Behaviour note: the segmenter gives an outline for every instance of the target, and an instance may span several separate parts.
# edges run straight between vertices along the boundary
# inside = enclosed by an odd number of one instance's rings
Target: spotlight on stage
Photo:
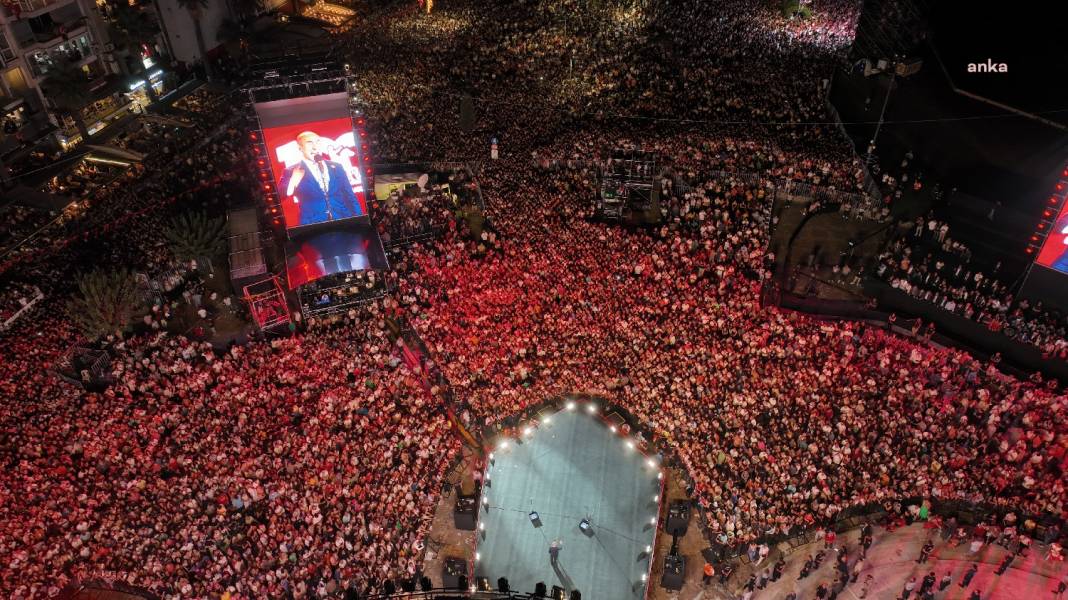
[[[566,405],[566,409],[569,411],[574,411],[575,407],[576,406],[574,402],[568,402]]]
[[[497,580],[498,590],[503,593],[510,593],[510,586],[508,581],[506,577],[501,577]]]
[[[651,545],[646,545],[644,551],[637,556],[639,561],[643,560],[650,559],[652,555],[652,550],[653,550]]]
[[[557,585],[553,585],[551,595],[550,597],[554,600],[565,600],[565,590]]]
[[[535,511],[531,511],[528,516],[532,524],[536,528],[540,528],[542,525],[539,514]]]
[[[591,414],[595,413],[597,410],[597,405],[593,403],[591,403],[587,405],[587,412]]]
[[[476,578],[476,586],[479,591],[491,591],[489,580],[485,576],[481,576]]]
[[[543,598],[547,597],[547,588],[545,582],[538,582],[535,587],[535,591],[534,593],[535,597]]]

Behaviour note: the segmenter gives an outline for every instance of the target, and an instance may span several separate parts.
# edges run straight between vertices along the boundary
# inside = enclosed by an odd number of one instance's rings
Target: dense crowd
[[[758,307],[764,250],[752,241],[767,221],[758,191],[724,181],[702,184],[710,203],[706,224],[691,235],[668,231],[662,236],[645,237],[571,218],[582,209],[571,205],[572,190],[511,196],[508,210],[496,206],[497,224],[508,234],[500,252],[476,261],[460,252],[424,252],[419,275],[410,277],[412,296],[428,306],[418,323],[456,390],[491,422],[570,389],[600,394],[632,410],[674,445],[696,481],[696,495],[714,518],[713,525],[734,541],[824,521],[848,506],[904,496],[932,496],[1013,505],[1034,513],[1064,515],[1065,430],[1055,424],[1066,407],[1064,398],[1005,376],[959,351],[926,347],[862,325],[821,323]],[[531,199],[526,211],[514,204],[521,196]],[[549,223],[546,227],[524,228],[528,222]]]
[[[949,225],[932,218],[918,217],[911,226],[901,231],[880,256],[876,275],[894,288],[912,296],[938,305],[944,310],[986,324],[991,330],[1001,332],[1019,341],[1036,346],[1049,356],[1068,358],[1068,330],[1064,316],[1057,311],[1044,310],[1040,302],[1032,303],[1024,299],[1017,299],[1008,286],[998,276],[996,264],[992,271],[982,267],[967,246],[951,237]]]
[[[822,78],[848,46],[859,6],[846,0],[815,1],[816,19],[799,22],[735,0],[685,3],[673,14],[658,4],[584,12],[571,0],[486,5],[458,1],[421,16],[406,5],[376,12],[339,40],[360,72],[378,157],[444,161],[487,154],[489,136],[501,138],[501,159],[483,164],[477,176],[491,227],[473,228],[445,193],[400,198],[379,224],[393,237],[431,228],[441,236],[416,243],[371,284],[394,292],[286,337],[256,340],[224,351],[165,330],[172,305],[157,306],[138,335],[111,339],[113,384],[102,392],[82,392],[45,373],[80,336],[59,312],[40,309],[0,338],[0,460],[0,595],[16,599],[48,597],[70,580],[111,576],[171,598],[321,598],[417,574],[444,473],[461,446],[443,414],[444,387],[428,387],[397,356],[392,317],[404,317],[420,334],[468,420],[490,424],[565,392],[590,391],[632,411],[669,444],[694,480],[693,490],[717,535],[732,543],[827,521],[847,506],[916,496],[984,501],[1038,516],[1068,517],[1064,476],[1068,438],[1066,397],[1008,376],[960,351],[930,347],[862,324],[822,322],[760,305],[759,284],[769,276],[767,183],[784,179],[851,192],[861,189],[864,173],[832,129],[786,122],[822,120]],[[69,274],[89,263],[122,265],[155,275],[175,267],[160,233],[170,205],[223,206],[251,187],[231,96],[203,93],[182,104],[194,126],[148,128],[157,145],[135,183],[93,198],[85,213],[56,229],[6,268],[56,294],[69,289]],[[663,224],[637,233],[591,220],[598,170],[617,149],[639,146],[657,155],[663,178]],[[459,90],[475,91],[481,126],[468,135],[455,124]],[[649,125],[622,116],[685,115],[694,121]],[[196,285],[181,292],[195,308],[208,292]],[[470,190],[474,182],[461,177],[450,191]],[[694,37],[697,22],[711,28]]]
[[[71,579],[119,576],[119,580],[175,597],[322,597],[353,585],[414,575],[449,455],[460,445],[437,406],[431,406],[404,366],[394,359],[380,311],[373,310],[329,331],[240,347],[218,357],[209,346],[174,338],[139,338],[126,343],[124,357],[111,366],[118,381],[102,394],[84,394],[74,403],[70,392],[38,369],[23,374],[5,373],[4,398],[19,398],[28,385],[38,386],[39,397],[9,406],[2,435],[5,460],[3,522],[4,596],[11,598],[47,597]],[[25,327],[5,338],[5,357],[36,341]]]

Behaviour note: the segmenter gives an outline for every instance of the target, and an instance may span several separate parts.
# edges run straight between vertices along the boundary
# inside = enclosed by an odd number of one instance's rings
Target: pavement
[[[847,585],[837,598],[852,600],[895,600],[901,598],[905,583],[913,576],[920,585],[926,573],[934,571],[936,580],[949,573],[953,582],[943,591],[935,591],[936,600],[967,600],[974,590],[979,590],[981,600],[1034,600],[1055,599],[1053,591],[1060,579],[1068,575],[1066,563],[1045,561],[1046,547],[1036,544],[1025,556],[1017,557],[1005,574],[996,575],[997,566],[1008,553],[1001,545],[985,546],[975,555],[970,555],[966,543],[955,547],[941,540],[936,531],[919,523],[890,532],[876,526],[873,536],[874,541],[857,582]],[[750,574],[770,568],[778,556],[785,556],[786,568],[781,579],[754,593],[751,600],[782,600],[792,592],[801,600],[816,598],[816,589],[822,582],[831,587],[835,579],[835,550],[830,550],[821,567],[804,579],[798,578],[805,559],[825,547],[821,540],[790,550],[785,544],[775,547],[761,566],[741,565],[725,587],[713,584],[706,589],[700,584],[700,569],[704,563],[698,554],[687,587],[679,594],[655,594],[654,598],[685,600],[740,597]],[[838,534],[838,549],[845,547],[851,568],[858,556],[859,529]],[[927,563],[919,564],[920,548],[928,539],[933,539],[935,547]],[[978,571],[967,587],[960,587],[961,577],[974,562],[979,565]],[[910,598],[919,598],[915,591]]]

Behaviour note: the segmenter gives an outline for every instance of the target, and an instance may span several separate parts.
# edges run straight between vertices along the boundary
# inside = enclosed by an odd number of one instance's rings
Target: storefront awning
[[[139,74],[127,76],[124,80],[121,87],[123,92],[130,93],[143,88],[145,85],[143,74]],[[149,70],[149,74],[151,81],[155,84],[161,79],[164,73],[163,69],[159,67],[154,67]]]
[[[108,145],[102,145],[86,144],[87,148],[98,152],[134,162],[140,162],[144,160],[145,154]]]

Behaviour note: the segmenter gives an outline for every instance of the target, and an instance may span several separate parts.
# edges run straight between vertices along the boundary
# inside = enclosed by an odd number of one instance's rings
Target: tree
[[[127,52],[135,56],[137,65],[133,74],[140,74],[146,86],[146,92],[151,102],[155,102],[158,98],[150,80],[149,69],[145,68],[140,53],[142,45],[153,45],[160,30],[156,24],[147,13],[126,3],[120,2],[115,5],[111,22],[109,26],[110,36],[116,46],[125,48]]]
[[[87,76],[83,69],[63,56],[56,58],[55,63],[49,67],[44,84],[46,95],[55,105],[59,111],[71,117],[81,135],[83,142],[87,142],[90,136],[82,115],[82,110],[90,101],[92,97]]]
[[[130,327],[135,316],[142,312],[144,307],[144,298],[133,274],[127,269],[116,271],[97,270],[78,276],[77,281],[78,293],[67,303],[67,315],[88,339],[94,340],[110,334],[120,335]]]
[[[233,15],[242,25],[246,24],[253,18],[263,11],[263,4],[261,0],[231,0],[231,4]]]
[[[210,0],[177,0],[178,6],[187,10],[193,22],[196,41],[199,52],[203,61],[206,76],[210,80],[213,76],[213,72],[205,45],[201,21],[202,11],[208,7]]]
[[[184,261],[194,260],[203,257],[212,259],[225,251],[225,239],[224,232],[226,226],[224,218],[210,218],[203,212],[184,213],[172,221],[169,227],[164,230],[164,235],[170,243],[171,250],[177,259]]]
[[[227,44],[237,44],[240,48],[242,53],[247,52],[248,41],[252,34],[248,27],[244,24],[247,22],[243,20],[239,22],[231,19],[224,19],[220,24],[217,34],[217,38]]]

